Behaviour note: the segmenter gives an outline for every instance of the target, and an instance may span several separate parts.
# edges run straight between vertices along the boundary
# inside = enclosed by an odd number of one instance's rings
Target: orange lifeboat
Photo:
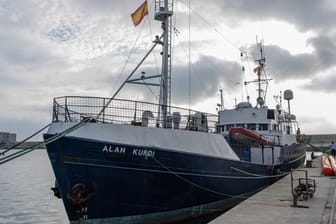
[[[326,176],[330,176],[334,175],[334,171],[331,165],[329,158],[330,157],[326,155],[322,155],[322,173]]]
[[[237,127],[233,128],[230,128],[229,132],[229,136],[233,138],[235,140],[242,143],[260,143],[266,145],[272,145],[273,143],[272,141],[254,131],[241,127]]]

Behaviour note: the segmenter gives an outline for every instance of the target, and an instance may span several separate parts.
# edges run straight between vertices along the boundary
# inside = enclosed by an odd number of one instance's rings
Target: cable
[[[130,51],[128,56],[117,79],[112,89],[112,92],[114,92],[114,90],[116,87],[121,78],[121,76],[122,76],[129,61],[131,56],[134,52],[133,52],[138,41],[143,30],[144,26],[145,25],[141,26],[140,32],[139,32],[137,37],[136,38],[135,42],[133,44],[131,51]],[[145,21],[147,18],[146,16]]]
[[[35,136],[48,127],[53,123],[49,123],[49,124],[43,127],[43,128],[36,132],[32,135],[28,137],[23,140],[12,146],[6,150],[0,153],[0,155],[5,155],[5,153],[15,148],[25,142],[31,138]]]
[[[188,94],[188,98],[189,102],[188,103],[189,108],[189,112],[190,113],[191,102],[191,48],[190,50],[191,46],[190,44],[191,40],[191,13],[190,0],[188,2],[189,6],[188,15],[188,90],[189,90]]]
[[[233,42],[229,40],[215,28],[202,16],[194,9],[190,7],[190,6],[189,4],[190,9],[202,19],[204,23],[214,30],[215,32],[219,34],[219,36],[220,36],[236,50],[239,52],[240,52],[240,49],[239,48],[235,46]],[[183,1],[181,1],[184,5],[188,7]]]
[[[216,191],[199,185],[191,181],[190,181],[183,177],[172,171],[167,167],[155,158],[154,157],[150,157],[163,168],[167,170],[170,173],[174,175],[180,179],[192,185],[205,191],[207,191],[218,195],[230,197],[235,198],[241,198],[246,199],[250,197],[248,196],[243,196],[244,194],[237,195],[232,195],[221,192]],[[210,175],[214,177],[233,179],[256,179],[275,178],[280,176],[280,175],[275,175],[267,176],[258,175],[251,177],[231,176],[224,176]],[[261,187],[261,188],[256,189],[256,192],[259,191],[265,187]],[[281,176],[284,176],[286,174],[282,174]],[[249,194],[250,193],[245,193],[245,194]],[[199,175],[197,176],[201,176],[203,175]]]
[[[40,143],[14,153],[4,157],[0,159],[0,165],[8,162],[14,159],[22,156],[40,147],[41,146],[46,145],[53,142],[66,135],[76,130],[82,126],[86,124],[86,122],[90,120],[92,118],[86,118],[77,124],[67,129],[62,132],[57,134],[41,143]]]

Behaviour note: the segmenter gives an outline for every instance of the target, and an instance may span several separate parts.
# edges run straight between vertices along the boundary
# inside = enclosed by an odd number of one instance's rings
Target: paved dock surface
[[[246,223],[260,224],[336,224],[336,211],[335,207],[336,195],[336,176],[330,177],[321,175],[321,156],[313,160],[312,168],[303,168],[303,170],[308,170],[308,176],[316,181],[317,187],[313,197],[306,200],[299,200],[298,203],[299,207],[293,207],[293,197],[291,191],[291,174],[288,175],[269,187],[249,198],[209,223],[210,224],[248,224]],[[294,178],[304,177],[304,172],[295,171],[293,175]]]

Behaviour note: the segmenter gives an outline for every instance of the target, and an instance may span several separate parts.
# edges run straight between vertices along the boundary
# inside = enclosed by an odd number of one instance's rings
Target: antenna
[[[268,79],[266,78],[265,67],[265,62],[266,60],[264,54],[264,48],[262,39],[259,43],[258,38],[256,35],[257,47],[260,55],[259,59],[254,60],[256,61],[257,67],[253,69],[253,73],[254,71],[258,76],[257,80],[250,81],[246,81],[245,84],[253,83],[257,83],[258,84],[257,91],[258,92],[257,103],[256,107],[260,106],[260,108],[265,106],[265,101],[268,83],[268,81],[273,79]]]
[[[220,100],[221,98],[220,110],[224,110],[224,103],[223,94],[223,90],[222,89],[218,90],[220,91]]]

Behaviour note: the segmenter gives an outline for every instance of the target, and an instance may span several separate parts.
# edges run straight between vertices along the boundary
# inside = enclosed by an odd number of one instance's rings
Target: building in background
[[[7,132],[0,132],[0,148],[7,148],[15,144],[16,144],[16,134]]]

